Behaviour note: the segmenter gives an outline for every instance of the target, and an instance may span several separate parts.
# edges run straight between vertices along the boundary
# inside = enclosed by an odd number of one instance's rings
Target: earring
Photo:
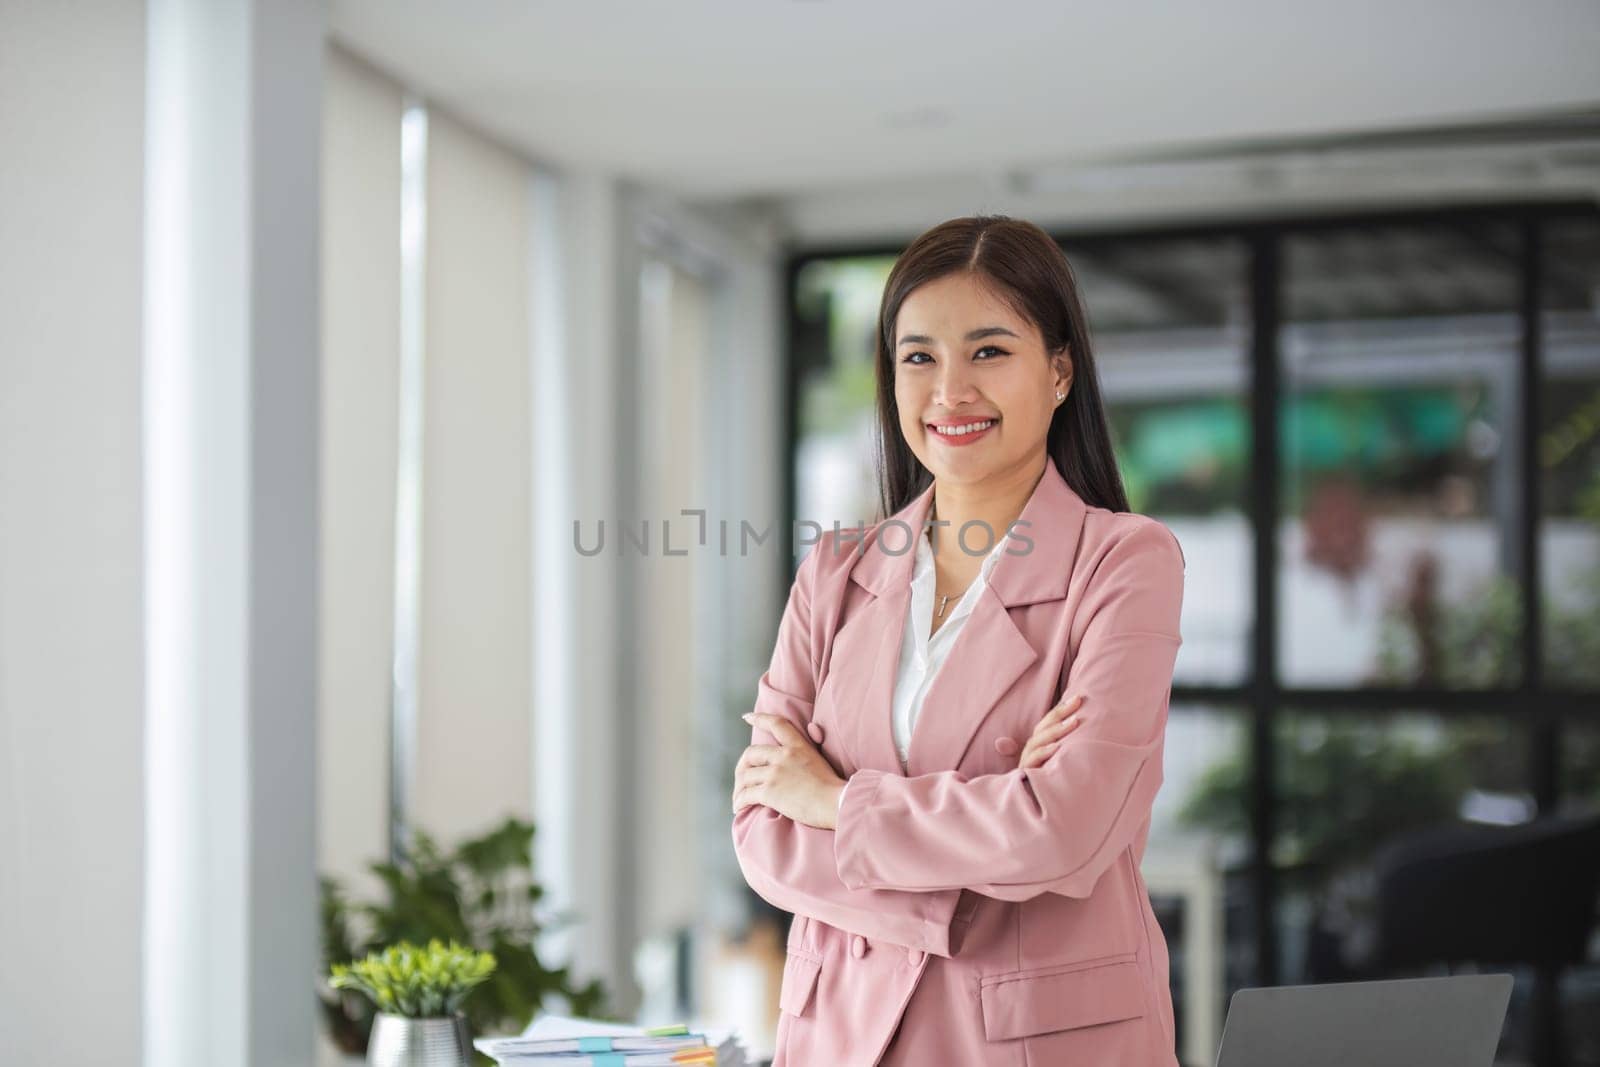
[[[1058,403],[1062,402],[1065,398],[1065,394],[1059,391],[1055,393],[1056,402]]]

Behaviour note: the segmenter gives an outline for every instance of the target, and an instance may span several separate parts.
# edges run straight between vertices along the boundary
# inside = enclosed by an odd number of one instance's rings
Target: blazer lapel
[[[908,615],[909,587],[879,596],[862,609],[858,622],[873,648],[870,658],[856,656],[851,666],[853,674],[846,691],[859,695],[854,714],[858,766],[904,775],[893,739],[892,703],[901,647]]]
[[[926,693],[913,733],[906,772],[915,775],[959,767],[974,735],[1005,694],[1039,657],[1039,651],[1018,625],[1011,609],[1065,598],[1087,507],[1060,475],[1053,461],[1047,459],[1046,468],[1018,519],[1017,535],[1033,542],[1026,554],[1017,554],[1015,545],[1003,551],[963,628]]]
[[[873,600],[861,608],[850,626],[862,628],[864,653],[835,661],[835,692],[839,701],[853,701],[856,765],[904,776],[893,738],[892,705],[900,654],[908,616],[911,578],[916,560],[916,537],[922,532],[933,501],[932,483],[891,518],[869,529],[848,577],[873,595]]]
[[[1038,653],[1014,622],[1003,601],[991,586],[980,592],[979,599],[925,695],[913,732],[907,768],[909,774],[914,775],[958,767],[973,736],[994,706],[1038,657]],[[996,575],[1005,562],[1004,558],[994,566]]]

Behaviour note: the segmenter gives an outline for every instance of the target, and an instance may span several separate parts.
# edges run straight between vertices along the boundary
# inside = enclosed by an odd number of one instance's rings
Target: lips
[[[963,445],[970,444],[988,435],[998,423],[999,419],[995,417],[961,417],[926,424],[928,431],[935,439],[950,445]]]

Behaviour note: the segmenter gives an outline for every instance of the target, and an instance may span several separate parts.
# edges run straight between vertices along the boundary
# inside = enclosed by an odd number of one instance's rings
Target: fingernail
[[[754,713],[747,713],[741,716],[742,720],[751,725],[754,725]]]

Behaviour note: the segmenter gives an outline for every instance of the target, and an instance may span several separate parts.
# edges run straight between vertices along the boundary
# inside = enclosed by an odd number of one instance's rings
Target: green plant
[[[1460,797],[1473,787],[1514,791],[1520,781],[1522,753],[1505,743],[1505,730],[1493,720],[1461,718],[1431,743],[1409,735],[1391,720],[1342,714],[1331,716],[1287,716],[1275,722],[1276,780],[1274,860],[1282,864],[1328,874],[1367,862],[1376,844],[1396,835],[1454,820]],[[1252,784],[1247,752],[1210,766],[1183,803],[1177,817],[1182,824],[1242,838],[1250,832],[1249,795]]]
[[[1524,605],[1520,588],[1512,577],[1497,574],[1482,580],[1473,594],[1453,603],[1434,599],[1421,614],[1400,605],[1389,606],[1380,622],[1380,648],[1374,681],[1392,685],[1431,684],[1455,688],[1474,688],[1514,684],[1521,673],[1520,640]],[[1545,679],[1556,684],[1594,686],[1600,679],[1600,566],[1592,566],[1564,577],[1567,596],[1559,600],[1553,594],[1541,597]]]
[[[330,968],[330,986],[342,990],[355,990],[365,994],[383,1012],[413,1018],[431,1018],[453,1016],[466,996],[494,973],[495,959],[491,953],[471,950],[453,941],[448,946],[435,938],[424,949],[410,942],[402,942],[347,964],[334,963]]]
[[[510,817],[490,831],[443,852],[427,833],[415,831],[398,862],[368,865],[383,885],[383,900],[352,901],[339,881],[325,876],[321,882],[323,971],[328,974],[333,963],[359,958],[401,942],[424,944],[436,939],[492,954],[495,970],[462,1008],[475,1033],[520,1032],[552,997],[574,1014],[608,1019],[607,994],[599,980],[577,985],[566,967],[547,968],[533,947],[544,931],[562,928],[577,919],[569,914],[541,915],[539,906],[545,892],[532,873],[533,824]],[[364,1055],[375,1015],[373,1002],[357,992],[324,984],[317,992],[331,1038],[343,1052]]]

